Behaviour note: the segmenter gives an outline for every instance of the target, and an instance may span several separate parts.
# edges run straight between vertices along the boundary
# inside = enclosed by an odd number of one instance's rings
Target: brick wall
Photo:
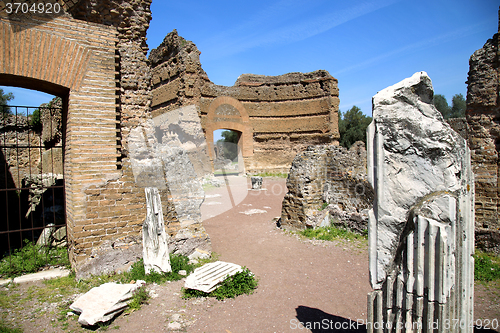
[[[120,239],[132,235],[140,235],[142,223],[146,214],[144,190],[136,186],[127,154],[127,137],[129,130],[147,119],[150,105],[150,76],[146,56],[145,34],[150,18],[149,1],[133,1],[121,7],[111,2],[101,2],[93,5],[86,1],[80,1],[78,6],[65,8],[74,18],[67,14],[55,16],[7,15],[3,10],[0,19],[0,84],[41,90],[63,98],[64,171],[65,175],[67,220],[70,259],[79,274],[79,267],[88,266],[90,252],[107,241]],[[93,6],[103,6],[108,6],[106,11],[97,12]]]

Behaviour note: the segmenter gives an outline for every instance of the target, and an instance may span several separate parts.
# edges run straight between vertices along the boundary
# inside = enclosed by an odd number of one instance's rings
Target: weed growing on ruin
[[[251,294],[257,288],[258,282],[253,273],[244,266],[243,270],[225,279],[218,288],[209,293],[206,293],[198,290],[188,289],[182,289],[182,297],[186,299],[196,297],[214,297],[220,300],[228,298],[234,298],[237,296],[244,294]]]
[[[159,284],[163,283],[167,281],[176,281],[181,279],[185,276],[179,274],[179,271],[184,270],[187,274],[191,273],[194,269],[194,265],[189,263],[189,258],[185,256],[179,255],[170,255],[170,262],[172,270],[171,272],[167,273],[150,272],[150,274],[146,274],[145,271],[144,264],[142,259],[132,265],[130,272],[124,273],[121,281],[124,283],[128,283],[131,281],[143,280],[149,283],[155,283]]]
[[[297,233],[308,238],[329,241],[340,239],[355,240],[366,240],[368,235],[361,235],[344,228],[335,226],[328,227],[320,227],[313,229],[307,228]]]
[[[69,267],[69,260],[66,248],[51,248],[39,246],[25,239],[23,248],[15,250],[10,256],[4,257],[0,262],[0,276],[3,278],[7,278],[16,277],[24,274],[37,272],[41,268],[47,266],[64,266]]]
[[[129,313],[140,309],[142,305],[142,304],[146,303],[150,296],[145,286],[142,286],[135,291],[129,303],[128,304],[129,308],[127,310]]]
[[[494,255],[479,251],[474,254],[475,263],[474,270],[474,277],[476,281],[482,281],[486,282],[500,279],[500,258]]]
[[[329,204],[327,202],[323,202],[320,208],[318,209],[321,211],[327,208]]]

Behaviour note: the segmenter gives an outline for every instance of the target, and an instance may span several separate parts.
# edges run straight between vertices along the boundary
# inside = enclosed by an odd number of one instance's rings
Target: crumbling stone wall
[[[482,49],[477,50],[471,57],[469,61],[470,68],[468,76],[467,106],[466,115],[468,126],[468,143],[471,150],[472,165],[475,176],[475,192],[476,246],[500,254],[500,198],[499,194],[500,184],[500,162],[499,158],[500,146],[500,119],[499,86],[500,70],[499,66],[500,56],[499,43],[500,33],[498,33],[485,43]]]
[[[287,192],[283,200],[281,218],[279,222],[280,226],[286,229],[297,230],[316,227],[323,224],[328,226],[330,222],[361,233],[366,232],[368,220],[368,210],[371,206],[374,198],[372,186],[367,182],[366,163],[366,151],[363,142],[357,142],[348,151],[345,147],[323,145],[311,146],[297,155],[293,161],[287,180]]]
[[[202,124],[209,146],[213,141],[213,131],[220,128],[236,130],[242,134],[239,143],[247,172],[273,171],[278,172],[287,172],[295,155],[309,145],[338,143],[338,106],[339,102],[337,80],[327,72],[322,70],[310,73],[291,73],[279,76],[269,76],[245,74],[239,77],[234,86],[230,87],[216,85],[211,82],[201,66],[199,59],[200,52],[195,44],[179,36],[175,30],[168,34],[161,45],[152,51],[149,58],[152,68],[152,112],[154,116],[173,110],[180,107],[193,104],[199,106]],[[210,157],[214,159],[211,146]]]
[[[35,147],[41,144],[40,134],[29,125],[29,118],[22,115],[9,115],[0,120],[0,145],[19,146],[21,147],[16,149],[10,148],[4,148],[0,150],[1,157],[0,160],[0,188],[21,188],[23,179],[39,172],[41,158],[40,153],[40,149],[29,149],[24,147],[33,146]],[[4,178],[5,173],[9,175],[8,179]],[[7,170],[3,169],[8,166]]]

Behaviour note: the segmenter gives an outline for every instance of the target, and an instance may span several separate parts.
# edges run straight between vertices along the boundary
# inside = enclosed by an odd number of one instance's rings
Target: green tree
[[[220,139],[224,142],[229,142],[237,144],[238,142],[238,133],[234,131],[228,130],[226,130],[222,132],[221,135],[223,138],[224,139]]]
[[[13,99],[14,99],[14,95],[10,92],[8,93],[4,93],[4,90],[0,88],[0,114],[4,116],[11,114],[11,109],[7,106],[9,101]]]
[[[452,99],[451,115],[450,118],[456,118],[465,117],[466,105],[466,101],[463,95],[461,94],[455,94]]]
[[[238,154],[238,142],[239,136],[237,132],[229,130],[226,130],[221,133],[221,135],[223,139],[220,139],[216,142],[220,145],[222,145],[223,149],[224,157],[228,159],[233,160],[237,158]]]
[[[348,148],[357,141],[362,141],[366,143],[366,130],[372,119],[371,117],[364,115],[361,111],[359,107],[354,106],[343,114],[339,110],[339,123],[340,141],[340,145]]]
[[[451,114],[451,109],[444,95],[439,94],[435,94],[433,99],[433,103],[437,110],[442,114],[443,118],[447,119],[450,118]]]
[[[30,119],[29,124],[34,127],[41,127],[42,123],[41,122],[41,113],[40,109],[36,108],[33,112]]]
[[[465,117],[466,103],[464,96],[461,94],[455,94],[452,99],[452,106],[450,107],[444,95],[438,94],[434,95],[433,104],[443,116],[444,119],[454,118]]]

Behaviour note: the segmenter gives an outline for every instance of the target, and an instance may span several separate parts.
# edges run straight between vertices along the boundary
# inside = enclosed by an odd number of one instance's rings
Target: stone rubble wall
[[[323,145],[311,146],[296,156],[291,166],[287,180],[287,187],[288,191],[285,195],[282,205],[282,211],[279,223],[282,228],[293,230],[299,230],[307,228],[313,228],[319,226],[327,213],[329,214],[326,218],[336,225],[343,226],[360,233],[367,232],[368,212],[374,197],[373,189],[367,181],[366,166],[366,152],[363,142],[357,142],[349,150],[343,147]],[[325,203],[328,207],[322,207]]]
[[[500,161],[499,157],[500,145],[500,103],[499,99],[500,87],[500,52],[499,45],[500,33],[497,33],[485,43],[482,49],[477,50],[470,58],[469,63],[470,67],[468,76],[467,105],[466,114],[468,129],[468,143],[471,150],[471,155],[475,178],[476,195],[475,199],[476,223],[476,246],[485,250],[500,254]]]
[[[16,148],[2,148],[0,152],[0,188],[22,188],[23,179],[39,173],[41,165],[41,158],[40,149]],[[5,118],[0,120],[0,145],[15,145],[23,147],[30,146],[40,146],[42,142],[40,134],[29,125],[29,118],[22,115],[10,115]],[[7,180],[4,176],[5,174],[10,175]],[[9,170],[4,170],[7,165]]]
[[[213,131],[220,128],[236,130],[242,133],[240,145],[247,172],[287,172],[295,155],[310,145],[338,143],[338,108],[339,102],[337,80],[323,70],[310,73],[291,73],[279,76],[269,76],[245,74],[240,76],[233,87],[214,85],[203,70],[199,60],[200,53],[195,44],[179,36],[175,30],[166,36],[162,44],[151,52],[149,59],[152,67],[152,115],[156,116],[180,107],[194,104],[199,107],[202,126],[209,146],[213,141]],[[211,146],[209,151],[210,159],[214,159]]]

